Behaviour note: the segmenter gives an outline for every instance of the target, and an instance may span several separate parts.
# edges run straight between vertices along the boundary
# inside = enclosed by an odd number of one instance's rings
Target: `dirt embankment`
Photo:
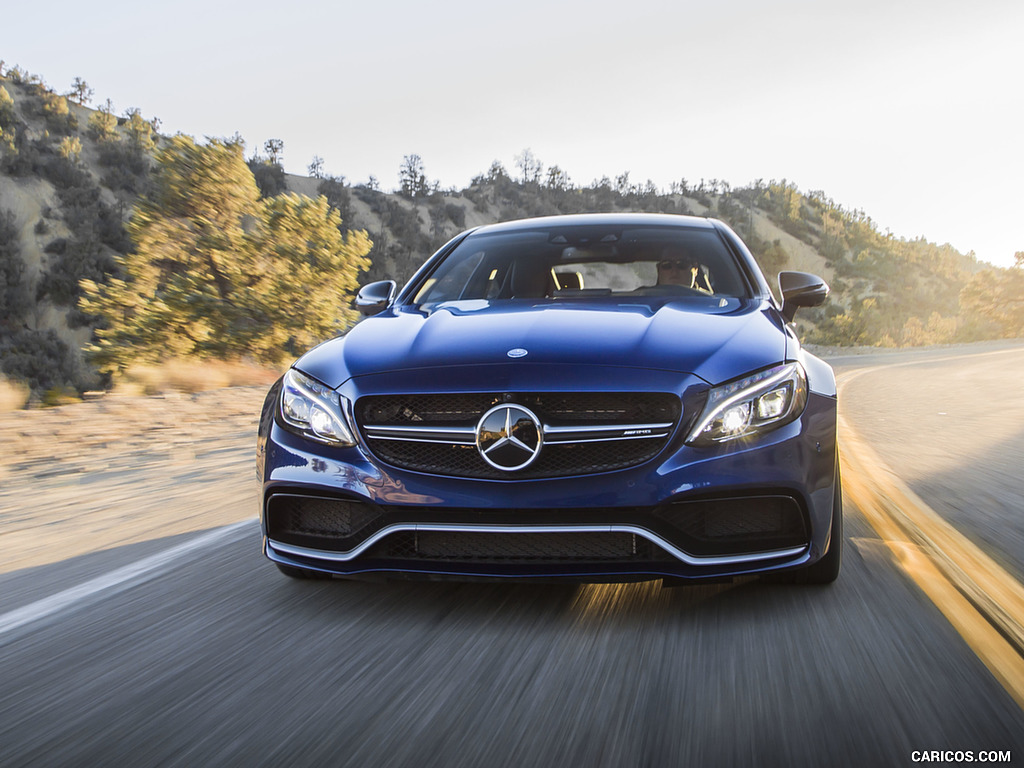
[[[223,525],[257,515],[254,458],[257,422],[267,387],[221,388],[196,394],[147,397],[105,397],[96,401],[43,410],[0,413],[0,551],[4,551],[0,573],[55,562],[102,549]]]

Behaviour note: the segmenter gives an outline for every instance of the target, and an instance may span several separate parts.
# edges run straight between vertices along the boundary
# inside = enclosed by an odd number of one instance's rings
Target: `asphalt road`
[[[1019,580],[1024,581],[1024,344],[986,344],[963,347],[838,359],[833,362],[839,375],[850,374],[843,390],[843,407],[881,459],[940,515],[996,559]]]
[[[566,586],[296,582],[282,576],[259,554],[256,522],[142,540],[0,573],[0,766],[168,765],[537,766],[912,766],[914,750],[1010,751],[1014,764],[1024,760],[1024,714],[935,608],[899,569],[856,509],[847,507],[845,568],[837,584],[823,588],[774,586],[757,582],[664,589],[655,584]],[[1004,473],[978,456],[988,469],[985,519],[1010,518],[1001,501],[1021,492],[1013,462]],[[862,398],[852,381],[848,417],[859,426],[874,412],[877,399]],[[918,453],[944,439],[937,428],[900,430],[902,443],[920,439]],[[968,376],[958,402],[978,394]],[[986,404],[999,408],[997,387],[986,389]],[[955,488],[964,487],[947,466],[940,474]],[[913,399],[893,389],[886,402]],[[842,370],[879,361],[841,362]],[[952,378],[941,370],[928,369],[929,377]]]

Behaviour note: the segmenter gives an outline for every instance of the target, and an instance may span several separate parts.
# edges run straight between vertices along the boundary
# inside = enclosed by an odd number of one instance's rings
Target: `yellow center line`
[[[842,414],[838,419],[843,472],[844,495],[858,507],[894,556],[895,560],[940,610],[1023,710],[1024,702],[1024,587],[1003,568],[932,509],[885,465],[870,446],[861,437]],[[843,377],[840,391],[853,380],[879,367],[856,370]]]

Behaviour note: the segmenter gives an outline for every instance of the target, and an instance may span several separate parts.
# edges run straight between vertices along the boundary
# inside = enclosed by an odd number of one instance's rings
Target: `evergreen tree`
[[[399,175],[400,179],[400,193],[407,198],[421,197],[429,194],[430,186],[426,176],[422,159],[418,154],[404,156]]]
[[[78,104],[83,106],[89,102],[94,94],[94,89],[89,86],[88,83],[79,77],[76,77],[72,83],[71,90],[68,96]]]

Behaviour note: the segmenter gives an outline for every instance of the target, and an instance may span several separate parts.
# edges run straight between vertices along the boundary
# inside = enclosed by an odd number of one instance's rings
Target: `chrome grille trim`
[[[662,432],[652,432],[648,434],[624,436],[587,438],[581,439],[574,436],[565,436],[549,439],[545,432],[545,444],[550,445],[558,445],[588,443],[628,441],[656,438],[664,438],[671,434],[667,431]]]
[[[663,438],[669,436],[673,423],[665,423],[568,427],[542,426],[545,444],[555,444]],[[463,445],[474,445],[476,441],[476,430],[472,427],[426,427],[393,425],[385,427],[366,425],[363,429],[368,439],[392,440]]]
[[[348,562],[359,556],[372,546],[388,536],[400,532],[434,531],[445,532],[490,533],[629,533],[642,537],[685,564],[695,566],[712,566],[738,564],[793,557],[805,553],[810,545],[761,552],[722,556],[695,556],[678,548],[656,534],[642,527],[628,524],[552,526],[548,525],[528,526],[509,526],[445,524],[403,523],[390,525],[378,531],[356,547],[346,552],[327,551],[291,545],[268,539],[268,546],[280,553],[336,562]]]
[[[667,437],[674,425],[670,422],[666,423],[615,425],[558,427],[544,425],[543,430],[545,443],[550,444],[585,442],[601,442],[605,441],[662,438]],[[641,434],[627,434],[631,432]]]
[[[473,445],[476,443],[476,431],[474,427],[452,427],[446,428],[426,427],[390,426],[386,427],[363,426],[367,438],[374,439],[397,440],[415,442],[424,442],[448,444]]]

